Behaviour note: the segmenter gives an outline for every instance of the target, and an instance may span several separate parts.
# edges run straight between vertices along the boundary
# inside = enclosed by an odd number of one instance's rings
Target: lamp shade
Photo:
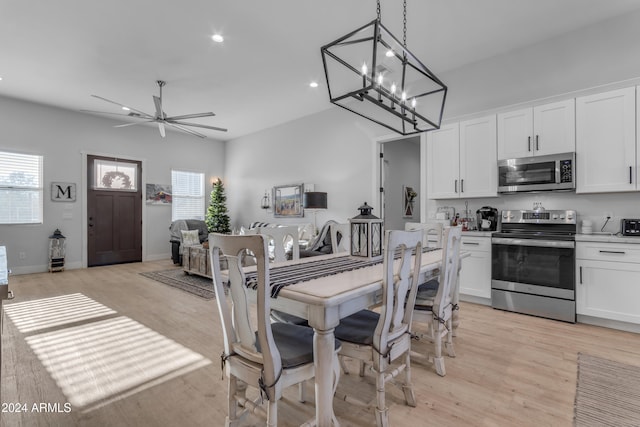
[[[303,207],[306,209],[327,209],[327,192],[304,192],[303,195]]]

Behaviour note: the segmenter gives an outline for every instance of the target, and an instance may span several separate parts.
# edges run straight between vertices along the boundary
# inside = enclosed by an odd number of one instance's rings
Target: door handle
[[[464,191],[464,179],[459,180],[461,181],[461,191],[459,192],[463,193]]]
[[[629,184],[632,184],[632,166],[629,166]]]
[[[579,283],[582,284],[583,284],[582,267],[581,265],[579,268]]]
[[[89,227],[93,227],[93,225],[94,225],[92,221],[93,221],[93,218],[91,217],[88,218],[89,222],[88,220],[88,225]]]
[[[457,185],[458,181],[457,178],[454,183],[454,192],[457,193],[458,193]]]

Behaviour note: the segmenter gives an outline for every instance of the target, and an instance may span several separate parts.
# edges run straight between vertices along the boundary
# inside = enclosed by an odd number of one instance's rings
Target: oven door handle
[[[575,248],[575,242],[571,241],[551,241],[547,240],[525,239],[504,238],[500,238],[494,237],[492,240],[492,244],[496,244],[518,246],[540,247],[561,248]]]

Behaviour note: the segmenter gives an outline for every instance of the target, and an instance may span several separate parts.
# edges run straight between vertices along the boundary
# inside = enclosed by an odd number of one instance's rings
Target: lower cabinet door
[[[576,314],[591,316],[613,320],[640,324],[640,264],[598,261],[577,260],[576,289]]]
[[[470,251],[470,256],[463,259],[460,274],[460,280],[459,289],[460,294],[468,295],[490,299],[491,297],[491,253],[483,251]]]

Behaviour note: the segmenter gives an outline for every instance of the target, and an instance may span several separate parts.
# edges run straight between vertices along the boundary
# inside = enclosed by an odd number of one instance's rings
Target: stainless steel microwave
[[[498,193],[511,193],[533,191],[546,191],[561,190],[568,191],[575,190],[575,153],[568,153],[503,160],[498,160]]]

